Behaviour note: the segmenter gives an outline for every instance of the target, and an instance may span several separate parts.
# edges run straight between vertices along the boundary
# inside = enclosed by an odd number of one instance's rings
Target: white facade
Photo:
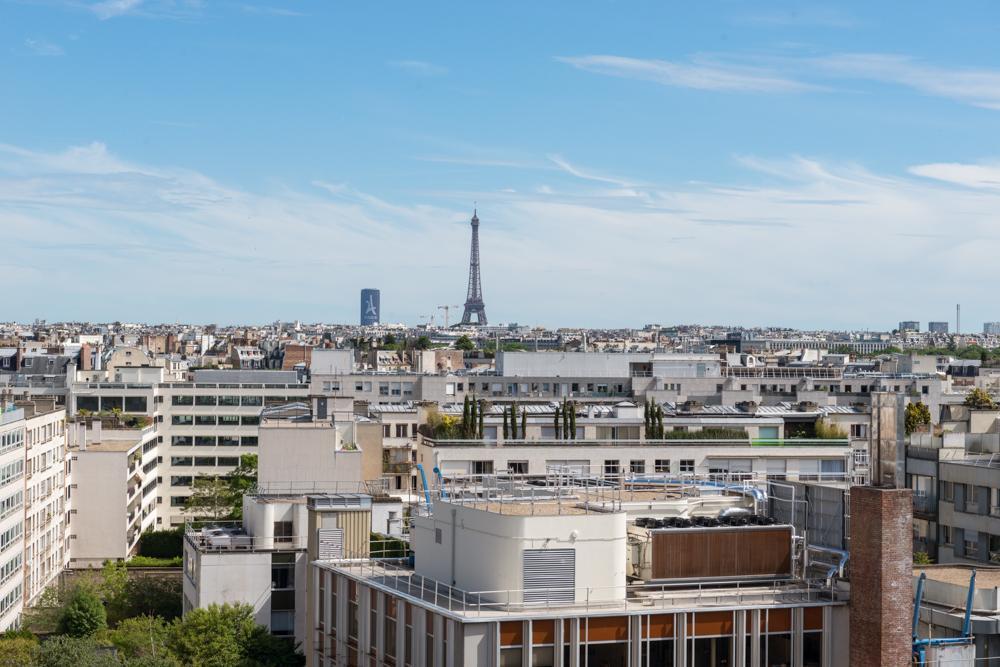
[[[66,455],[65,410],[61,408],[31,415],[26,421],[26,437],[24,563],[24,596],[26,607],[34,604],[42,593],[55,579],[68,562],[69,553],[66,535]]]
[[[24,587],[24,475],[25,453],[25,423],[23,409],[14,409],[0,412],[0,632],[17,627],[23,607]]]

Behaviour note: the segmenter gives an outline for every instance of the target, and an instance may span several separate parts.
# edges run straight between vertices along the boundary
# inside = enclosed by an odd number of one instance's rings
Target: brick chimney
[[[79,370],[84,371],[88,371],[93,370],[91,347],[89,343],[82,343],[80,349],[80,361]]]
[[[913,602],[912,567],[912,491],[908,489],[855,486],[850,489],[851,538],[850,551],[850,665],[903,667],[911,663],[911,629]]]

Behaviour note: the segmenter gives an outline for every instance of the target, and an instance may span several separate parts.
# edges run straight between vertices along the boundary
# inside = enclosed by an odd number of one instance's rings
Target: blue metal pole
[[[428,511],[432,510],[431,509],[431,501],[429,489],[426,476],[425,471],[422,464],[417,464],[417,468],[421,478],[425,496],[426,504]]]
[[[976,570],[974,567],[971,574],[967,596],[965,615],[963,625],[962,637],[966,638],[970,637],[971,625],[971,614],[973,605],[975,590]]]
[[[926,573],[922,571],[918,579],[917,588],[915,595],[914,606],[912,621],[912,639],[915,643],[918,638],[918,628],[920,607],[922,602],[923,593],[926,577]]]

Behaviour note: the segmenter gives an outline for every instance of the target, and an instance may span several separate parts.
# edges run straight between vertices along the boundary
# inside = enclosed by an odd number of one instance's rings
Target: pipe
[[[975,591],[976,571],[974,567],[971,574],[967,596],[965,615],[963,624],[962,637],[966,638],[970,638],[971,622],[971,615]]]
[[[418,463],[416,466],[420,475],[422,481],[427,509],[431,512],[431,498],[426,476],[425,471],[422,465]]]
[[[921,606],[926,576],[926,572],[921,572],[917,584],[917,589],[915,594],[913,615],[912,620],[912,641],[916,644],[918,637],[918,629],[920,606]]]
[[[439,467],[435,466],[432,471],[436,475],[441,499],[447,499],[447,493],[445,490],[442,473]]]

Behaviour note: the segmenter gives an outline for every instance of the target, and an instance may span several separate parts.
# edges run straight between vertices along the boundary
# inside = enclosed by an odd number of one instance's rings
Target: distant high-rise
[[[919,332],[920,328],[920,323],[917,321],[900,321],[897,329],[901,332]]]
[[[360,317],[361,326],[376,325],[380,323],[380,293],[379,289],[367,288],[361,290]]]
[[[983,333],[986,335],[1000,335],[1000,322],[993,321],[995,322],[984,322],[983,329]]]
[[[487,324],[481,284],[480,269],[479,238],[479,220],[476,211],[471,219],[472,233],[469,274],[467,295],[462,320],[463,326],[472,324],[472,316],[476,317],[475,325],[482,326]]]
[[[935,334],[947,334],[949,331],[949,322],[945,321],[935,321],[931,322],[928,322],[928,332]]]

